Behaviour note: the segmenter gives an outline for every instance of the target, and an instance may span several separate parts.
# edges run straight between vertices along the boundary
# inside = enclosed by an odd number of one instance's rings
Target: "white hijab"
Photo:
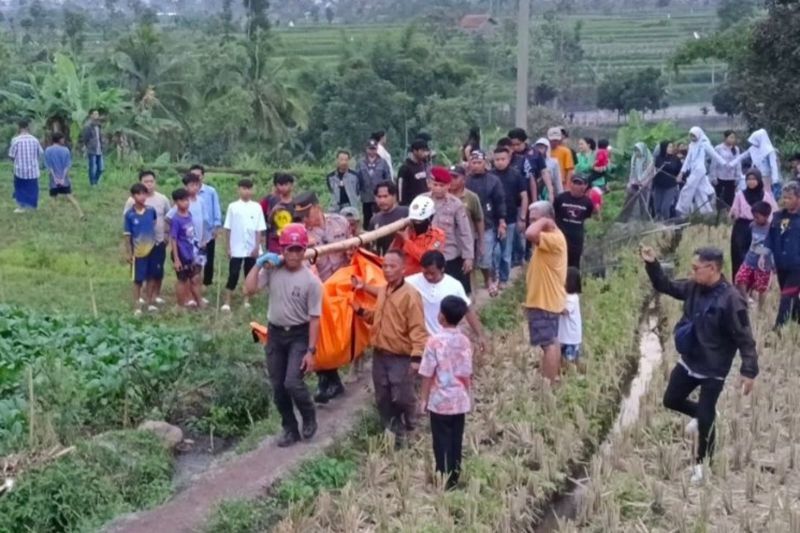
[[[698,159],[705,163],[705,155],[708,148],[711,148],[711,142],[704,132],[700,127],[695,126],[690,129],[690,134],[694,136],[696,140],[690,142],[690,144],[684,168],[693,168]]]
[[[759,163],[765,160],[771,153],[775,152],[775,149],[765,129],[759,129],[752,133],[748,139],[751,146],[749,150],[754,164],[757,162]]]

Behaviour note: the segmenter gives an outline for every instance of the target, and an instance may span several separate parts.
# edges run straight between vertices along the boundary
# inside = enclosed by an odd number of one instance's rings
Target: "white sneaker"
[[[702,483],[704,479],[704,470],[702,464],[697,464],[692,467],[692,474],[690,480],[691,483],[696,485]]]
[[[142,310],[140,309],[136,309],[134,312],[134,316],[136,317],[140,317],[142,314]]]
[[[203,305],[209,305],[209,300],[203,297],[202,299],[201,297],[201,301]]]
[[[147,309],[148,312],[158,312],[159,310],[160,309],[156,306],[154,305],[149,305]]]
[[[685,427],[685,431],[686,435],[690,436],[694,436],[699,435],[699,428],[698,421],[695,417],[687,423]]]
[[[144,299],[143,298],[139,298],[138,301],[139,304],[142,305],[146,303]]]
[[[196,308],[198,305],[196,301],[192,300],[186,302],[185,307],[190,308]]]
[[[26,212],[26,210],[22,208],[18,208],[14,209],[13,213],[17,214],[21,214]]]
[[[221,306],[220,310],[224,312],[229,312],[231,311],[231,307],[227,304],[225,304]]]
[[[160,297],[157,297],[155,300],[155,304],[159,305],[163,305],[165,302],[165,300]]]
[[[244,301],[243,307],[246,309],[250,309],[251,307],[251,305],[249,301]]]

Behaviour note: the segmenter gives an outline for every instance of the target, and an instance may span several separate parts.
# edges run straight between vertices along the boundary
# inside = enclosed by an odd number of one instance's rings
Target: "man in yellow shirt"
[[[566,301],[567,251],[566,239],[554,221],[554,209],[548,201],[538,201],[530,206],[530,218],[532,223],[526,231],[526,237],[535,248],[526,276],[526,299],[524,305],[527,311],[531,346],[543,348],[541,374],[552,383],[559,380],[561,356],[559,344],[557,339],[559,316],[565,308]]]
[[[564,135],[561,127],[553,127],[548,130],[547,137],[550,143],[551,149],[551,156],[558,161],[561,175],[563,190],[568,190],[575,168],[575,164],[572,152],[568,147],[564,145]]]

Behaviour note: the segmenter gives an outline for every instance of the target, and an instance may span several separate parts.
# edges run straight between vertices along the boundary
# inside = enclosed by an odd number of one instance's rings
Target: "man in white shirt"
[[[440,332],[442,327],[438,320],[441,302],[447,296],[456,296],[462,298],[467,304],[471,304],[462,284],[451,276],[445,274],[445,257],[438,249],[424,253],[421,259],[422,272],[407,277],[406,281],[421,293],[423,304],[423,311],[427,330],[430,335]],[[471,307],[465,317],[470,326],[478,337],[478,346],[482,353],[486,351],[488,343],[477,315]]]
[[[227,232],[228,236],[227,254],[229,258],[229,272],[225,295],[225,303],[220,309],[227,312],[231,311],[231,300],[233,292],[238,284],[239,272],[243,269],[246,278],[260,254],[260,249],[264,239],[266,230],[266,224],[261,206],[258,202],[252,201],[253,191],[253,182],[248,179],[241,179],[238,184],[239,199],[228,206],[224,223],[224,228]],[[244,295],[244,308],[250,308],[248,297]]]

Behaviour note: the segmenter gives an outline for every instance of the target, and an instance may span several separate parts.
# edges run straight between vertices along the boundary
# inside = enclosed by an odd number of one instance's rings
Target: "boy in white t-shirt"
[[[581,281],[580,270],[575,267],[569,267],[567,272],[566,289],[567,295],[565,309],[559,317],[558,338],[564,360],[569,363],[578,364],[581,355],[582,333],[582,321],[580,305]]]
[[[253,191],[253,182],[248,179],[241,179],[238,184],[239,200],[231,203],[228,207],[224,224],[224,228],[228,235],[229,274],[226,286],[225,301],[221,311],[231,311],[231,297],[238,283],[239,273],[243,268],[245,277],[255,264],[266,232],[266,224],[262,208],[259,203],[252,201]],[[249,299],[245,295],[244,300],[245,309],[250,307]]]

